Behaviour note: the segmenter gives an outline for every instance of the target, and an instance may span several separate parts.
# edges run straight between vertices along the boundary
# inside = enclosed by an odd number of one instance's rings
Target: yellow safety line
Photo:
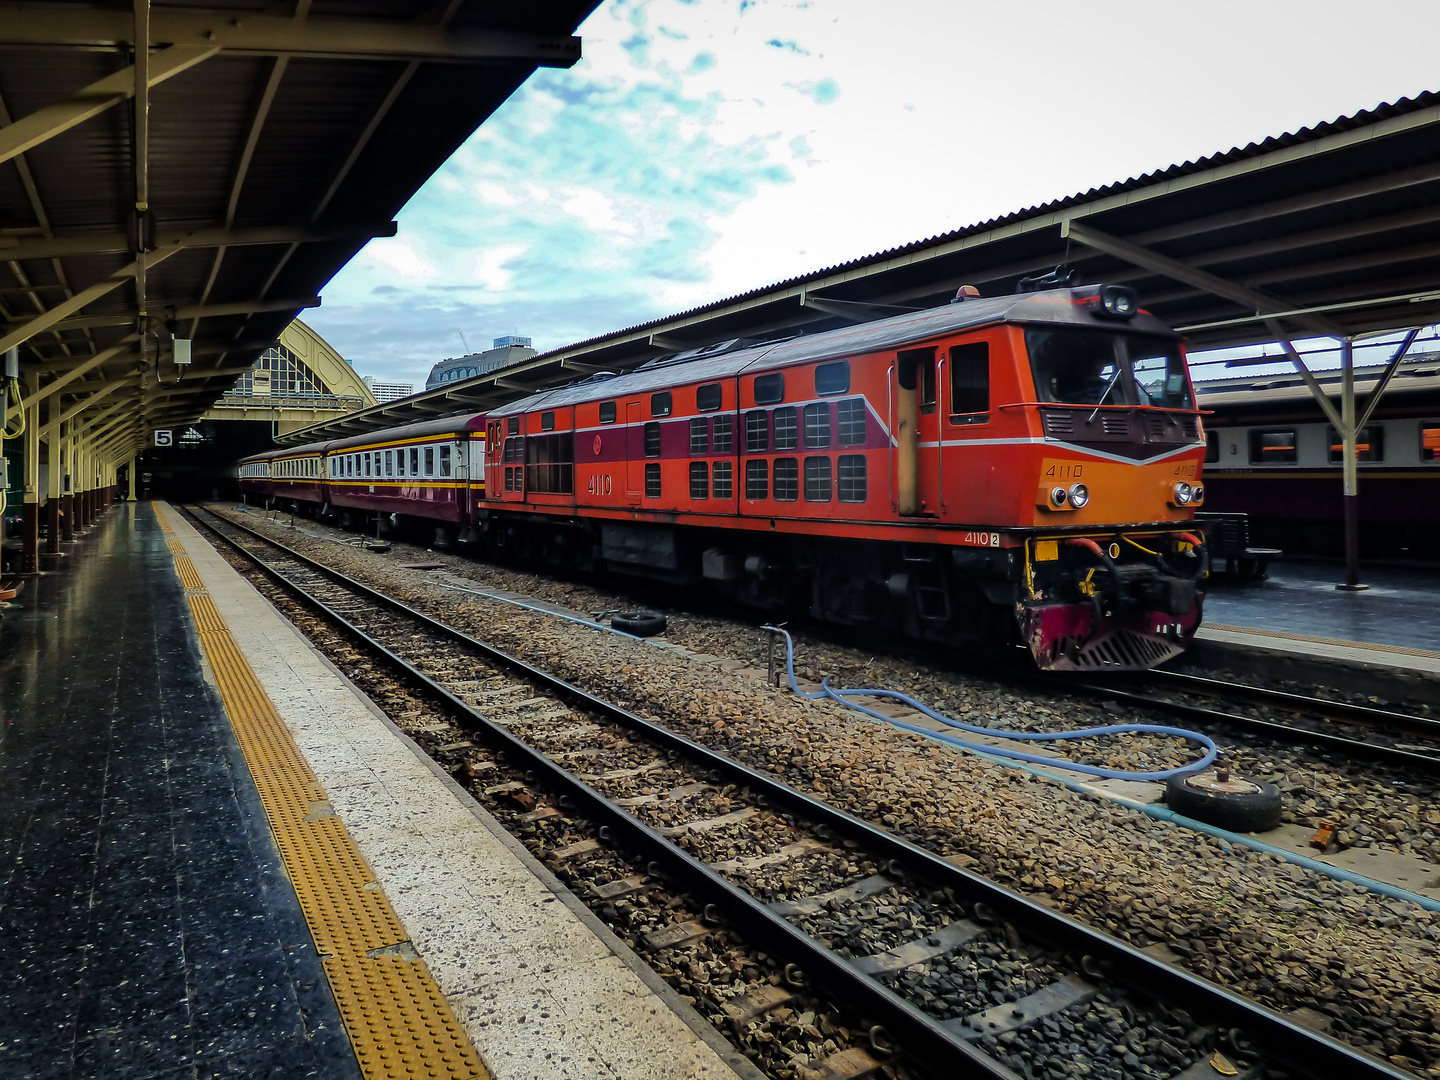
[[[327,803],[323,790],[231,634],[188,556],[174,558],[201,642],[224,705],[255,782],[286,871],[297,896],[364,1076],[368,1078],[462,1077],[488,1080],[489,1074],[422,960],[378,953],[407,943],[406,933],[349,833]],[[153,506],[163,532],[174,534],[159,506]]]
[[[1205,628],[1212,630],[1270,637],[1295,641],[1319,643],[1373,651],[1440,659],[1440,652],[1376,643],[1359,642],[1350,640],[1305,635],[1269,630],[1262,628],[1233,626],[1213,623],[1204,623]]]

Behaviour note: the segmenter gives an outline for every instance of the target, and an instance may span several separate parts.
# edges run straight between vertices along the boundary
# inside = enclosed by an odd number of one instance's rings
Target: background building
[[[364,376],[362,380],[367,387],[371,390],[376,402],[382,404],[412,395],[415,391],[413,383],[380,382],[372,376]]]
[[[532,338],[516,336],[503,336],[494,339],[492,349],[455,358],[448,358],[436,364],[432,369],[427,379],[425,389],[429,390],[445,383],[475,376],[510,366],[534,357],[537,353],[532,346]]]

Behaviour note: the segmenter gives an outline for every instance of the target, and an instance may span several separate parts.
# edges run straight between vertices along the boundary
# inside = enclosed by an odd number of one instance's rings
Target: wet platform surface
[[[1206,594],[1205,623],[1261,629],[1291,634],[1433,651],[1440,650],[1440,570],[1416,567],[1362,566],[1361,580],[1370,587],[1357,593],[1335,589],[1336,583],[1344,580],[1343,564],[1325,561],[1273,560],[1266,581],[1234,586],[1220,576]]]
[[[121,505],[71,551],[63,571],[32,580],[0,623],[0,1005],[0,1074],[7,1078],[331,1077],[358,1080],[360,1074],[292,888],[283,874],[262,807],[218,697],[205,681],[182,587],[149,504]]]

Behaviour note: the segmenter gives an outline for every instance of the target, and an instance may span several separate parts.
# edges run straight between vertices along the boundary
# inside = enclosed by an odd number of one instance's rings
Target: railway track
[[[611,902],[662,878],[691,896],[701,919],[676,921],[645,934],[645,944],[658,953],[699,939],[720,922],[783,963],[787,983],[833,1001],[847,1016],[863,1018],[873,1052],[894,1054],[909,1069],[935,1076],[1069,1076],[1078,1061],[1094,1076],[1177,1077],[1245,1076],[1396,1077],[1407,1074],[947,862],[934,854],[484,644],[236,523],[193,511],[192,519],[250,561],[272,581],[342,627],[439,702],[488,750],[490,758],[465,764],[489,796],[545,793],[533,809],[510,816],[555,859],[574,860],[621,851],[642,874],[614,872],[592,892]],[[737,1001],[732,1023],[783,1006],[791,991],[757,986]],[[769,867],[802,863],[810,892],[800,894],[767,878]]]
[[[1183,673],[1155,670],[1134,676],[1100,681],[1041,678],[1026,682],[1100,697],[1163,712],[1190,722],[1213,724],[1271,738],[1284,743],[1312,747],[1351,759],[1367,760],[1397,766],[1430,775],[1440,775],[1440,720],[1374,707]],[[1236,703],[1290,715],[1289,721],[1258,717],[1235,711]],[[1214,701],[1222,705],[1199,704],[1195,699]]]

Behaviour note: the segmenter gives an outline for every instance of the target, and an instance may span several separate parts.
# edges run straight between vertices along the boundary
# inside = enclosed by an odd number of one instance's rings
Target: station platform
[[[0,1075],[7,1077],[289,1077],[715,1078],[755,1075],[744,1060],[365,698],[174,512],[162,504],[120,504],[71,549],[62,571],[33,578],[0,623],[0,968]]]
[[[1362,566],[1362,580],[1370,587],[1356,593],[1335,588],[1345,572],[1339,563],[1317,560],[1280,559],[1271,562],[1266,580],[1233,585],[1220,575],[1207,587],[1204,624],[1197,639],[1203,644],[1396,669],[1429,678],[1440,678],[1440,570],[1388,565]]]

